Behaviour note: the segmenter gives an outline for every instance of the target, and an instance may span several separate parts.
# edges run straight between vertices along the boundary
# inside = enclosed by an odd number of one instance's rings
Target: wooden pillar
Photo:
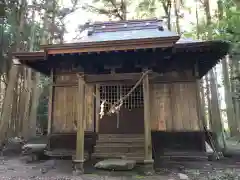
[[[98,133],[99,131],[99,119],[100,105],[100,85],[98,84],[96,84],[96,89],[95,93],[96,91],[95,95],[96,93],[95,102],[95,132]]]
[[[52,130],[52,119],[53,115],[52,117],[53,111],[53,100],[54,92],[53,94],[54,90],[53,87],[54,79],[53,74],[53,70],[51,70],[51,74],[50,79],[51,83],[50,81],[49,91],[49,95],[48,110],[48,134],[51,134]]]
[[[94,110],[94,98],[93,94],[95,91],[95,86],[92,84],[86,84],[85,89],[85,102],[86,100],[85,104],[86,106],[85,111],[85,118],[86,116],[85,121],[86,126],[85,129],[86,131],[90,131],[93,132],[94,130],[94,115],[95,111]]]
[[[151,170],[149,169],[150,167],[152,172],[153,168],[153,162],[154,162],[152,158],[152,144],[150,120],[150,91],[149,82],[149,78],[148,74],[144,77],[143,81],[143,85],[144,103],[144,140],[145,138],[144,145],[144,153],[145,151],[144,158],[144,164],[148,166],[145,167],[149,167],[147,169],[147,171]]]
[[[84,166],[83,168],[84,162],[84,123],[85,113],[84,115],[85,110],[84,106],[85,98],[85,83],[83,78],[79,76],[78,79],[78,86],[77,105],[77,133],[76,152],[76,158],[72,161],[74,161],[74,172],[76,172],[78,174],[83,174],[84,172]]]

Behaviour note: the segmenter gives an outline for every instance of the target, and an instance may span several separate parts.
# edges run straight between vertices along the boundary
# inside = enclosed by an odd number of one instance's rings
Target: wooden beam
[[[56,87],[78,87],[78,83],[55,83],[51,86]]]
[[[74,160],[75,166],[75,170],[81,173],[83,173],[84,169],[83,167],[84,161],[84,126],[85,110],[84,106],[85,100],[85,83],[82,77],[79,76],[78,79],[78,86],[77,105],[77,133],[76,152],[76,159]]]
[[[54,89],[53,85],[54,81],[53,74],[53,70],[51,70],[51,74],[50,77],[51,83],[49,87],[49,94],[48,109],[48,135],[51,134],[52,130],[52,126],[53,110],[53,105]]]
[[[115,81],[122,82],[120,81],[129,82],[135,82],[139,80],[141,78],[142,74],[143,73],[116,73],[114,74],[93,74],[95,75],[90,74],[84,75],[84,80],[88,83],[114,82]],[[148,75],[150,83],[151,82],[159,83],[178,82],[188,82],[195,81],[195,77],[194,76],[190,77],[175,77],[168,75],[161,75],[157,73],[151,73]]]
[[[144,145],[145,155],[144,153],[145,161],[152,161],[152,147],[151,134],[150,117],[150,91],[149,80],[149,76],[148,74],[144,77],[143,82],[143,86],[144,104],[144,137],[145,137]]]
[[[84,75],[84,77],[85,81],[89,83],[93,83],[94,81],[94,83],[108,81],[115,81],[132,80],[137,80],[143,75],[140,73],[118,73],[120,74],[114,73],[116,74],[100,74],[88,75]]]
[[[172,47],[176,42],[179,38],[178,36],[171,36],[173,37],[157,38],[140,39],[136,40],[122,40],[112,41],[106,42],[108,41],[96,42],[89,42],[72,44],[64,45],[51,45],[42,47],[46,49],[48,55],[49,54],[64,54],[79,53],[83,53],[96,52],[96,53],[100,52],[117,51],[131,50],[138,49],[153,48]]]

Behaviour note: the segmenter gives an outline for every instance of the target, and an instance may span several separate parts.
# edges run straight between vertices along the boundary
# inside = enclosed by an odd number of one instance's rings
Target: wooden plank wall
[[[55,87],[54,92],[53,114],[52,128],[52,132],[55,133],[71,132],[75,131],[74,121],[78,120],[77,119],[77,110],[76,101],[77,87]]]
[[[197,113],[196,88],[196,82],[185,82],[183,83],[161,84],[151,84],[151,103],[152,101],[151,108],[151,126],[152,130],[159,131],[194,131],[200,129],[199,124]]]
[[[151,92],[150,96],[151,100],[151,129],[158,131],[188,131],[199,130],[199,124],[197,115],[196,98],[196,82],[183,82],[181,83],[165,83],[151,84],[150,86]],[[75,131],[74,121],[76,121],[77,115],[77,105],[76,107],[77,99],[77,78],[76,74],[64,74],[60,75],[56,75],[55,78],[53,110],[52,133],[63,132],[71,132]],[[86,96],[85,102],[86,106],[85,111],[86,115],[85,126],[85,130],[94,131],[94,95],[95,89],[93,84],[87,84],[86,89]]]
[[[77,76],[74,74],[68,75],[57,75],[55,79],[54,97],[53,108],[52,133],[65,133],[72,132],[76,131],[76,126],[75,126],[77,118],[77,103],[78,99],[76,98],[77,96]],[[86,96],[85,97],[85,117],[86,117],[84,126],[86,131],[93,131],[94,129],[94,86],[92,85],[88,85],[88,83],[85,87]],[[68,84],[72,84],[69,87]],[[76,82],[76,85],[72,85],[75,84]]]

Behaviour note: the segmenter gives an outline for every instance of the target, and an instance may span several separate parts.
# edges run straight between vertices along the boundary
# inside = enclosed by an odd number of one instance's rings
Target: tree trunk
[[[233,100],[235,116],[236,123],[238,124],[238,130],[240,127],[240,104],[238,96],[239,92],[239,90],[237,86],[239,82],[239,80],[236,80],[236,77],[239,77],[240,73],[239,72],[239,64],[237,59],[233,59],[232,57],[230,65],[231,69],[231,78],[235,80],[232,80],[231,84],[232,90],[233,95],[234,93],[234,98]]]
[[[29,132],[31,137],[34,137],[36,134],[37,115],[37,111],[38,107],[40,94],[41,92],[39,87],[38,86],[40,78],[40,74],[37,72],[36,71],[34,81],[31,83],[34,85],[32,91],[32,102],[30,114],[30,126],[29,130],[30,130]]]
[[[24,76],[25,87],[23,92],[24,94],[24,108],[22,114],[23,112],[23,128],[22,130],[23,136],[26,139],[30,138],[29,137],[29,126],[31,119],[29,118],[30,106],[31,97],[32,85],[31,79],[32,75],[31,69],[27,68],[29,69],[25,69],[26,72]]]
[[[174,0],[174,10],[175,16],[176,20],[175,18],[176,22],[176,30],[179,35],[181,34],[180,24],[179,19],[179,4],[178,0]]]
[[[127,20],[127,3],[126,5],[127,1],[125,0],[121,0],[121,6],[122,18],[123,20]]]
[[[219,146],[222,142],[224,146],[225,144],[225,142],[223,136],[223,129],[221,120],[221,116],[219,107],[218,94],[216,80],[213,69],[211,69],[209,73],[210,77],[210,83],[211,97],[210,108],[211,106],[212,129],[216,134],[218,142],[217,143],[217,150],[220,151]],[[212,30],[210,26],[211,24],[211,18],[210,9],[209,0],[204,0],[203,4],[204,6],[205,13],[207,25],[208,36],[208,40],[212,40]]]
[[[23,132],[23,125],[24,113],[23,115],[24,109],[23,109],[25,106],[25,95],[24,91],[25,87],[25,82],[23,80],[22,73],[21,76],[19,79],[20,83],[19,96],[19,106],[18,110],[17,125],[18,123],[17,134],[18,136],[22,136]]]
[[[167,24],[168,30],[171,30],[171,0],[162,0],[161,3],[162,1],[163,10],[164,8],[165,15],[167,19]]]
[[[211,97],[210,92],[210,84],[208,74],[205,76],[206,82],[206,93],[207,101],[207,105],[208,109],[207,107],[208,117],[208,125],[209,125],[211,130],[213,130],[212,114],[211,106],[211,102],[210,95]]]
[[[205,99],[204,84],[204,78],[202,78],[199,84],[200,88],[199,86],[200,92],[200,96],[201,100],[200,98],[201,106],[201,111],[203,119],[202,121],[204,122],[203,125],[207,126],[204,128],[207,128],[208,124],[206,116],[206,106]],[[199,18],[198,11],[197,0],[196,2],[196,10],[195,14],[196,18],[196,24],[197,22],[196,26],[197,32],[196,30],[197,39],[199,39]],[[175,13],[176,15],[176,12]],[[179,22],[179,19],[178,20]]]
[[[223,61],[221,62],[222,66],[223,76],[224,82],[225,98],[226,106],[227,118],[230,130],[231,137],[232,136],[234,136],[238,134],[238,125],[234,116],[234,109],[233,104],[232,95],[230,87],[230,81],[229,77],[227,61],[227,57],[221,60]]]
[[[7,129],[7,125],[9,121],[10,116],[11,118],[12,108],[13,96],[15,84],[16,84],[18,79],[19,65],[15,65],[13,64],[10,70],[9,75],[9,79],[8,84],[5,95],[1,118],[0,127],[0,143],[4,140],[6,135]],[[25,13],[27,4],[26,0],[22,0],[20,16],[19,21],[20,19],[19,24],[18,31],[16,41],[17,45],[16,46],[17,49],[15,50],[20,51],[21,49],[21,42],[24,28],[25,18]]]
[[[212,125],[213,132],[215,132],[217,136],[219,145],[222,143],[223,146],[224,144],[224,139],[222,139],[223,135],[223,129],[221,120],[221,116],[219,107],[218,94],[217,89],[217,85],[215,77],[214,72],[212,69],[210,72],[210,82],[211,96],[211,100],[210,105],[212,113],[212,121],[213,127]],[[218,147],[216,148],[219,150],[220,147]]]
[[[36,115],[37,109],[38,99],[36,94],[37,88],[36,90],[38,81],[36,81],[36,76],[34,80],[32,80],[32,69],[28,68],[27,83],[27,87],[28,91],[26,97],[25,108],[24,117],[26,124],[27,131],[24,133],[26,138],[34,137],[36,134],[36,119],[37,113]],[[35,9],[32,9],[32,21],[33,25],[31,29],[31,38],[29,44],[30,44],[29,49],[30,51],[34,51],[35,33],[36,29],[35,20]]]
[[[12,108],[11,120],[9,128],[9,132],[8,130],[9,133],[8,138],[10,134],[10,136],[14,136],[16,135],[15,130],[17,129],[15,129],[18,110],[18,95],[19,97],[18,91],[18,87],[19,83],[16,83],[15,85],[13,97]]]

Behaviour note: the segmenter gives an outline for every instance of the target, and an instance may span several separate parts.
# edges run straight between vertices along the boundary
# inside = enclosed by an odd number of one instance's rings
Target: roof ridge
[[[163,21],[163,20],[156,18],[153,18],[149,19],[141,19],[125,20],[109,21],[96,21],[89,24],[96,25],[101,25],[106,24],[104,25],[110,24],[114,24],[129,23],[135,23],[148,22],[150,21],[155,22],[159,22]]]
[[[97,33],[107,32],[124,31],[138,30],[147,29],[158,29],[161,31],[163,31],[162,20],[155,18],[155,19],[137,20],[119,21],[112,21],[97,23],[86,23],[85,26],[87,30],[91,32],[90,34]]]

